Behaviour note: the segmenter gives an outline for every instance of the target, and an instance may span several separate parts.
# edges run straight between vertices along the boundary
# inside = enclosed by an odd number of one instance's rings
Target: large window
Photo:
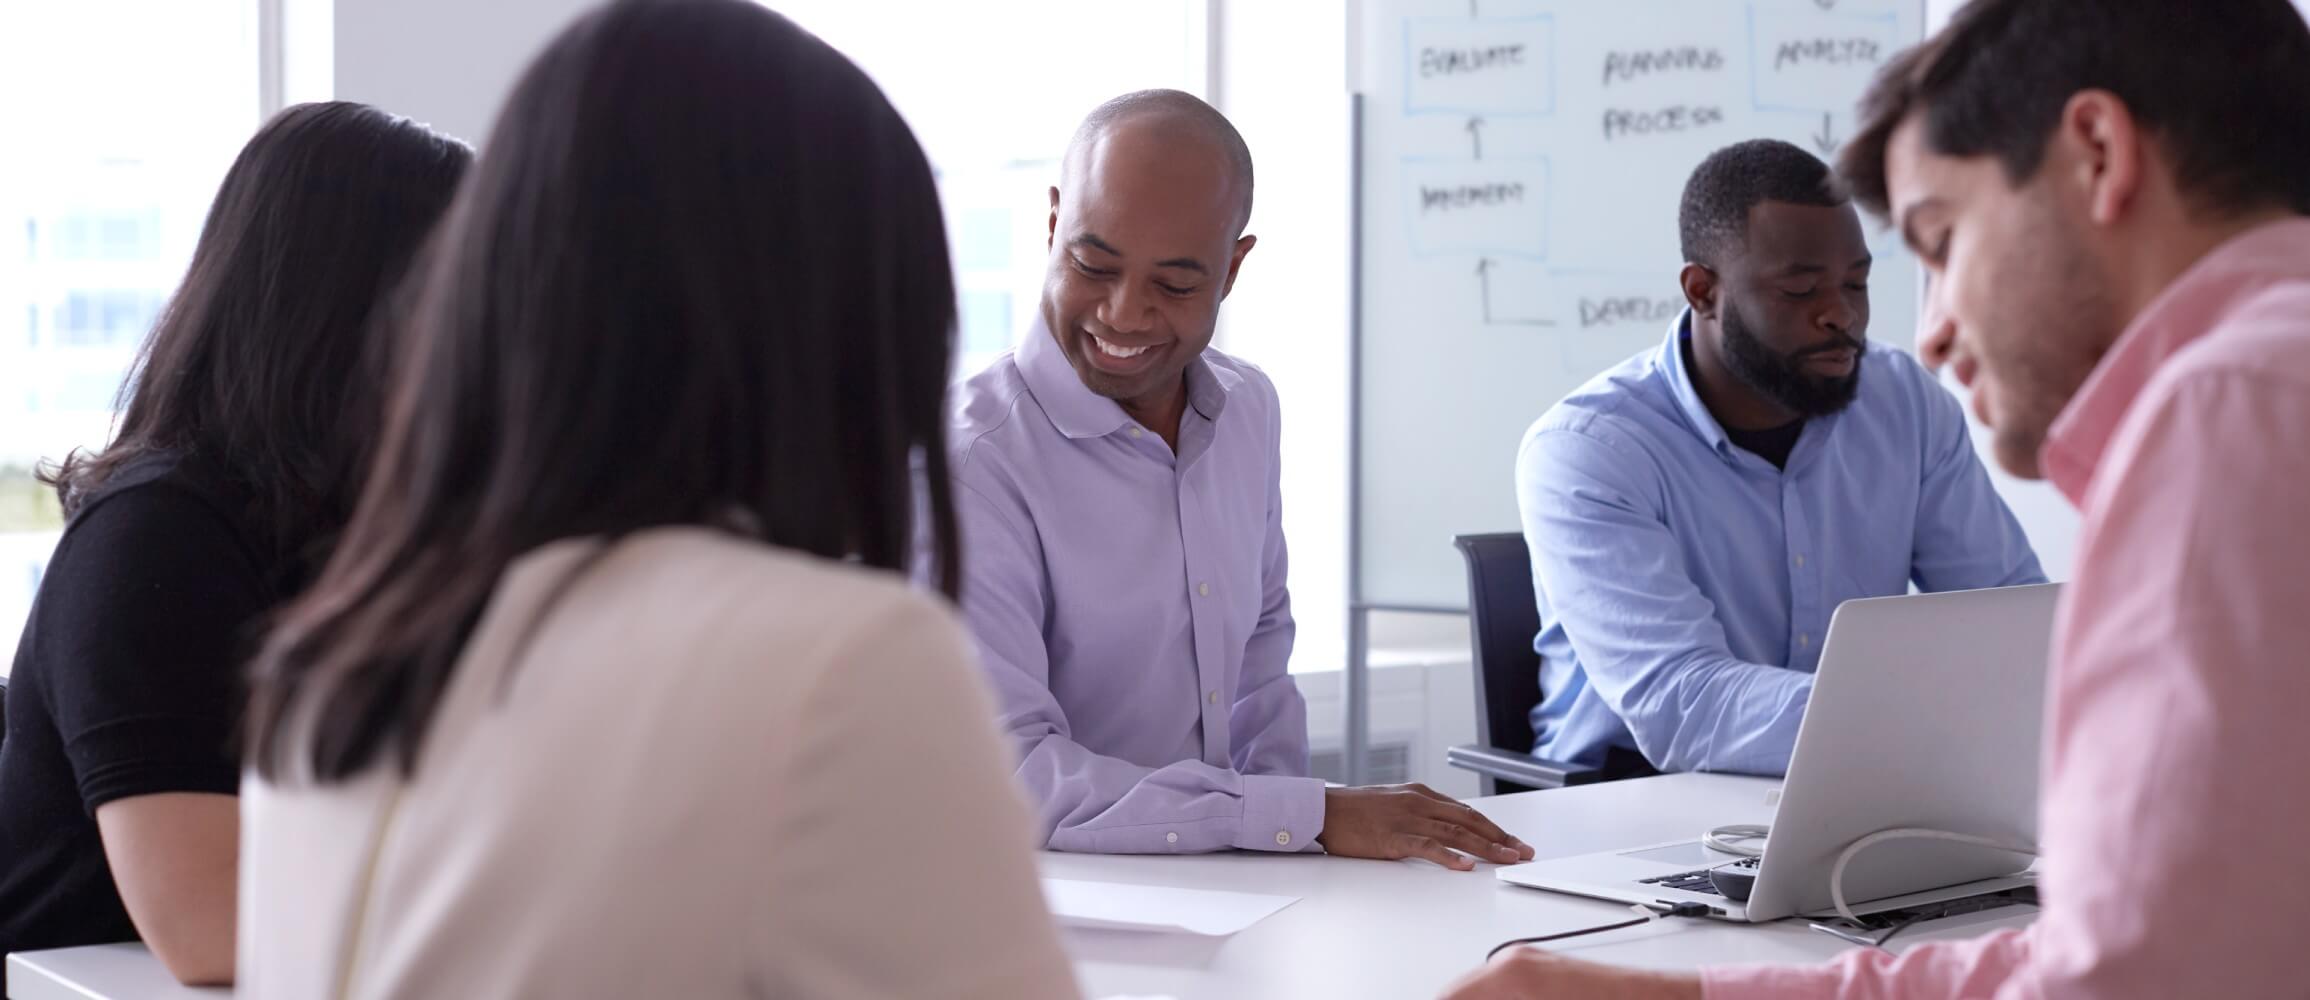
[[[23,619],[62,523],[53,500],[32,478],[35,464],[106,443],[119,388],[145,334],[181,275],[217,184],[259,115],[256,0],[78,0],[0,4],[0,674],[8,670]]]

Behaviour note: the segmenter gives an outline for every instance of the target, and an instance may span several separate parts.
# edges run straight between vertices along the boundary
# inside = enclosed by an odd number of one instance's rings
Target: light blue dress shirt
[[[1732,443],[1700,398],[1686,366],[1687,312],[1658,348],[1622,362],[1555,405],[1525,434],[1516,465],[1519,504],[1538,594],[1543,701],[1532,713],[1541,757],[1599,766],[1611,746],[1635,749],[1662,770],[1782,774],[1787,767],[1830,616],[1842,601],[1907,593],[1912,583],[1927,592],[2042,583],[2043,573],[2017,520],[1999,497],[1973,450],[1960,404],[1905,352],[1875,344],[1866,352],[1857,399],[1842,413],[1808,420],[1783,470]]]

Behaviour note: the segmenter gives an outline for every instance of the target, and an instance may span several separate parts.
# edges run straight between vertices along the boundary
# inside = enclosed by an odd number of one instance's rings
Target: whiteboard
[[[1359,95],[1357,293],[1352,601],[1366,607],[1465,609],[1465,575],[1452,535],[1519,528],[1512,469],[1522,433],[1553,403],[1609,366],[1658,345],[1681,307],[1677,206],[1686,177],[1709,152],[1745,138],[1780,137],[1828,158],[1852,126],[1853,106],[1880,64],[1922,37],[1923,0],[1364,0],[1351,39],[1351,81]],[[1865,221],[1873,256],[1870,338],[1907,347],[1914,344],[1918,269],[1892,232]]]

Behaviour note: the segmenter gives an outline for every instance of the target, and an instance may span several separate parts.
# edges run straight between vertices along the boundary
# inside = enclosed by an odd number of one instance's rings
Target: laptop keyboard
[[[1652,884],[1666,888],[1717,895],[1722,895],[1714,886],[1706,870],[1700,870],[1637,880],[1641,884]]]
[[[1666,888],[1722,896],[1721,892],[1714,886],[1710,876],[1711,868],[1636,880],[1641,884],[1657,885]],[[1756,867],[1759,859],[1749,858],[1735,863],[1732,867],[1751,869]]]

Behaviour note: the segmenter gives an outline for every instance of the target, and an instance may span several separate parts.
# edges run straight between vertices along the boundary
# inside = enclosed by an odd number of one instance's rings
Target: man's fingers
[[[1520,859],[1514,846],[1488,836],[1465,826],[1442,820],[1433,820],[1425,832],[1428,837],[1449,847],[1488,862],[1507,864]]]
[[[1431,837],[1415,834],[1404,834],[1400,839],[1401,852],[1398,857],[1423,859],[1450,869],[1464,871],[1474,868],[1474,861],[1463,855],[1456,853]]]
[[[1455,800],[1445,799],[1427,814],[1432,817],[1467,828],[1493,843],[1516,849],[1525,856],[1529,858],[1529,848],[1474,808]]]

